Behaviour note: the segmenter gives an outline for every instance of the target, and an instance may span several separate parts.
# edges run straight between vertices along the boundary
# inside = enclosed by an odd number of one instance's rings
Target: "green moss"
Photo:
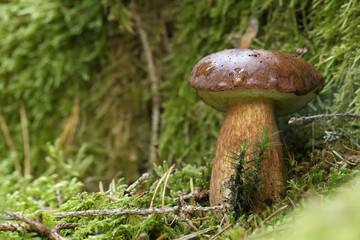
[[[97,78],[95,70],[104,49],[107,27],[102,15],[102,5],[97,1],[56,1],[39,0],[35,1],[1,1],[0,6],[0,32],[2,36],[0,43],[0,54],[2,63],[0,69],[0,96],[2,104],[1,111],[7,122],[17,150],[21,158],[22,148],[21,129],[19,125],[20,121],[18,115],[19,107],[22,102],[27,110],[28,124],[32,148],[33,164],[38,163],[37,168],[32,168],[38,174],[45,170],[36,159],[44,155],[41,148],[42,144],[49,139],[55,139],[62,131],[61,127],[56,128],[60,121],[69,115],[74,99],[78,97],[82,98],[89,83]],[[2,140],[0,149],[3,153],[8,148]]]
[[[50,207],[55,208],[59,206],[56,197],[56,189],[60,190],[63,201],[67,201],[83,187],[83,184],[76,179],[67,177],[60,180],[57,179],[57,175],[55,174],[40,177],[36,179],[29,177],[19,180],[17,171],[0,176],[3,180],[0,184],[0,195],[1,207],[6,209],[18,211],[23,211],[26,213],[30,213],[43,207]],[[6,163],[10,164],[8,160],[3,160],[2,164],[4,170]]]
[[[14,141],[17,153],[10,153],[5,142],[0,140],[0,200],[2,208],[31,213],[45,206],[58,207],[54,191],[59,188],[66,203],[61,207],[62,211],[105,208],[148,208],[157,183],[155,176],[141,187],[150,192],[133,203],[134,196],[125,198],[121,192],[127,188],[123,181],[130,182],[137,177],[134,171],[145,172],[149,137],[151,94],[141,45],[131,23],[131,12],[125,2],[108,2],[104,5],[96,1],[39,1],[2,1],[0,5],[1,34],[0,47],[0,93],[3,113]],[[194,185],[208,188],[211,171],[211,161],[223,115],[202,103],[187,82],[187,77],[196,62],[206,55],[225,48],[239,47],[234,36],[244,34],[251,15],[259,20],[259,30],[250,47],[279,50],[294,54],[294,47],[309,49],[304,58],[322,73],[325,82],[318,98],[294,116],[319,113],[360,112],[359,23],[359,5],[357,0],[339,1],[335,0],[291,1],[266,0],[244,1],[225,0],[195,1],[182,1],[169,2],[164,0],[137,6],[149,35],[159,77],[162,81],[162,112],[159,151],[161,157],[169,163],[155,170],[160,177],[171,163],[178,162],[180,167],[170,175],[165,196],[165,206],[173,206],[178,189],[187,194],[190,190],[189,180],[193,179]],[[342,152],[341,144],[355,150],[354,141],[359,142],[360,132],[357,121],[321,121],[315,123],[314,140],[310,125],[296,127],[287,125],[288,115],[278,121],[287,146],[285,154],[289,169],[287,194],[299,207],[294,214],[300,214],[303,205],[308,205],[306,199],[316,196],[321,199],[327,199],[357,174],[358,170],[351,163],[343,164],[349,154]],[[55,220],[49,212],[42,211],[44,222],[51,227],[63,221],[80,223],[78,229],[60,231],[69,238],[80,239],[136,238],[141,232],[147,232],[149,240],[166,232],[171,239],[191,231],[183,221],[170,229],[167,218],[160,216],[144,217],[95,217]],[[309,220],[310,226],[298,224],[299,237],[323,237],[317,230],[338,237],[353,239],[347,233],[357,235],[357,229],[349,222],[358,221],[356,211],[351,212],[346,206],[356,209],[350,193],[346,193],[349,203],[339,197],[341,207],[329,206],[329,220],[342,215],[346,227],[337,221],[334,226],[326,222],[325,210],[314,211],[325,225],[319,226]],[[61,151],[54,151],[56,144],[43,144],[60,136],[65,118],[69,115],[75,97],[80,99],[81,115],[76,138],[68,156],[64,158]],[[76,177],[101,175],[106,182],[118,174],[121,169],[126,179],[117,183],[116,197],[122,200],[114,203],[98,193],[79,193],[82,184]],[[16,155],[22,161],[23,144],[20,122],[17,112],[21,103],[27,108],[33,176],[18,180],[20,174],[14,171],[13,161]],[[251,231],[244,228],[251,226],[254,230],[253,238],[268,230],[276,240],[282,225],[292,224],[292,212],[284,211],[269,221],[265,227],[258,229],[251,217],[241,219],[230,232],[232,236],[252,235]],[[0,236],[5,239],[40,238],[35,234],[1,232]],[[324,141],[323,137],[342,132],[347,136],[334,143]],[[209,221],[204,221],[200,227],[217,227],[218,221],[215,217]],[[155,206],[161,206],[162,186],[155,198]],[[86,185],[97,190],[97,180]],[[336,230],[340,226],[338,232],[324,231],[324,227]],[[332,212],[331,208],[345,213]],[[193,166],[181,166],[188,162]],[[209,161],[203,163],[204,155]],[[358,190],[353,187],[355,197]],[[84,142],[91,143],[86,148]]]

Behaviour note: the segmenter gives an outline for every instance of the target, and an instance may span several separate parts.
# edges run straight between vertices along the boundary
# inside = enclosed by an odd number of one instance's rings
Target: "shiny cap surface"
[[[190,74],[188,79],[191,86],[196,89],[198,95],[208,104],[221,111],[225,111],[229,98],[256,97],[270,98],[275,101],[275,108],[278,115],[282,115],[296,111],[316,96],[316,90],[319,88],[323,81],[321,74],[305,61],[298,57],[286,53],[270,50],[230,49],[214,53],[207,56],[200,60],[195,66]],[[293,109],[290,107],[286,107],[286,103],[295,105]]]

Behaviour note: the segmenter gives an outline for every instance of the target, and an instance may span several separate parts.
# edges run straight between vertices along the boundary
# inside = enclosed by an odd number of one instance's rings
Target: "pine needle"
[[[16,154],[16,150],[13,143],[11,136],[4,118],[1,112],[0,114],[0,125],[5,138],[6,143],[12,153]],[[14,162],[15,170],[18,171],[20,178],[22,178],[22,168],[19,160],[16,155],[14,158]]]
[[[21,104],[20,109],[20,116],[22,132],[23,137],[24,149],[24,176],[27,176],[31,174],[31,167],[30,152],[30,148],[29,137],[27,121],[26,112],[24,104]]]
[[[171,168],[171,166],[163,175],[160,179],[155,189],[150,205],[149,209],[153,209],[152,208],[156,194],[161,184],[167,175]]]
[[[164,185],[162,197],[162,208],[164,208],[165,204],[165,197],[166,189],[169,177],[171,173],[175,166],[176,165],[172,165],[168,171],[168,172]]]

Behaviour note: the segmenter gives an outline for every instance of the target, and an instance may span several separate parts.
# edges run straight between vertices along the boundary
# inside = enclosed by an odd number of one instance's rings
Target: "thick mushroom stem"
[[[250,145],[254,142],[254,138],[267,127],[270,134],[278,131],[277,125],[274,112],[274,101],[264,98],[250,98],[244,99],[236,99],[229,101],[224,121],[219,134],[212,171],[210,186],[210,205],[224,204],[225,199],[229,197],[230,191],[227,187],[227,183],[234,172],[234,168],[230,162],[235,160],[230,158],[230,150],[238,149],[238,141],[248,140]],[[285,175],[285,168],[282,157],[282,151],[279,134],[274,134],[270,140],[277,143],[270,152],[266,153],[268,157],[262,164],[265,174],[265,179],[263,184],[260,188],[260,201],[255,201],[254,209],[263,209],[266,203],[276,202],[280,199],[281,188],[284,184],[286,180]]]

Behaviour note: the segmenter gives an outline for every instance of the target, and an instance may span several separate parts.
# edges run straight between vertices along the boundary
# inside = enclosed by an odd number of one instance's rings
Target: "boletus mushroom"
[[[216,147],[210,185],[210,205],[223,204],[230,192],[227,187],[227,183],[234,172],[234,168],[230,162],[235,160],[229,158],[229,150],[238,149],[238,141],[242,142],[245,138],[251,145],[259,132],[267,128],[270,134],[278,132],[276,117],[298,111],[317,95],[318,89],[323,82],[321,74],[301,58],[282,52],[267,50],[231,49],[214,53],[201,59],[194,67],[188,79],[191,86],[195,89],[198,96],[205,102],[217,110],[227,112],[220,131]],[[281,188],[286,182],[285,168],[283,160],[283,154],[279,134],[273,134],[271,141],[279,144],[266,154],[268,158],[261,163],[265,172],[265,182],[260,188],[260,198],[255,208],[263,208],[267,204],[278,202],[281,196]]]

